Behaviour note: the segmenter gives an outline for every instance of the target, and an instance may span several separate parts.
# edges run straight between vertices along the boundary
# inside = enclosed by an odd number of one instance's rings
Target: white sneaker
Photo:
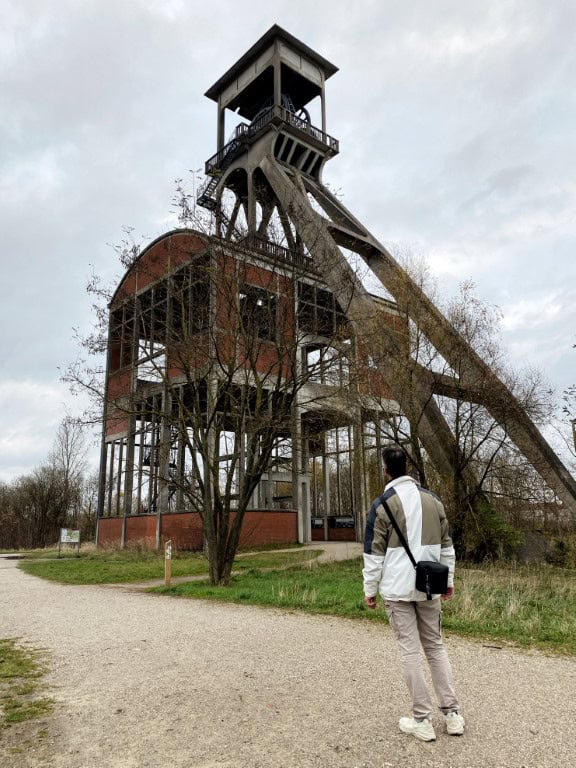
[[[463,716],[456,712],[451,712],[444,715],[444,719],[446,724],[447,732],[450,735],[462,735],[464,731],[465,722]]]
[[[412,717],[402,717],[399,721],[399,727],[402,732],[410,734],[423,741],[432,741],[436,739],[436,735],[434,729],[430,720],[426,719],[419,721],[416,720]]]

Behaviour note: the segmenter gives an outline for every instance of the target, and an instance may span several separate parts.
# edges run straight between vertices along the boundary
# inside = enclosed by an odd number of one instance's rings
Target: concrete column
[[[178,439],[177,462],[177,475],[179,480],[176,497],[176,511],[181,511],[185,508],[184,499],[184,495],[182,487],[182,480],[185,474],[186,444],[182,432],[183,427],[182,422],[182,415],[179,417],[180,431]]]
[[[125,469],[124,494],[124,498],[123,511],[124,515],[128,515],[132,514],[132,505],[134,466],[135,443],[136,417],[133,413],[129,418],[128,423],[127,443]]]
[[[309,464],[308,445],[307,440],[300,431],[299,445],[300,443],[300,473],[301,483],[300,492],[302,511],[302,517],[304,524],[307,542],[311,542],[311,512],[310,489]]]
[[[217,119],[217,151],[219,151],[223,148],[225,141],[225,109],[222,108],[219,99],[217,110],[218,108]]]
[[[171,433],[169,415],[171,412],[172,398],[169,390],[166,387],[161,397],[161,405],[160,412],[161,416],[160,437],[158,452],[158,481],[156,535],[156,548],[159,549],[161,545],[161,516],[169,511],[169,470]]]
[[[322,457],[323,494],[324,504],[324,536],[325,540],[328,540],[328,517],[331,511],[330,494],[330,483],[329,462],[325,452],[326,448],[326,441],[324,437],[324,447]]]
[[[99,519],[104,516],[104,510],[106,494],[107,451],[107,444],[105,440],[104,428],[103,428],[100,455],[99,481],[98,488],[97,515],[96,522],[95,542],[98,546]],[[105,414],[104,416],[104,424],[105,422]]]
[[[247,171],[248,179],[248,187],[247,214],[246,219],[247,217],[248,231],[250,236],[254,236],[256,233],[256,197],[253,180],[253,175],[252,171]]]
[[[281,91],[281,64],[280,59],[276,55],[274,63],[274,104],[277,108],[282,106]]]
[[[107,502],[107,511],[109,517],[112,513],[112,498],[114,483],[114,474],[115,452],[115,443],[111,441],[110,446],[108,473]]]
[[[359,408],[357,414],[353,427],[352,477],[353,491],[353,498],[356,526],[356,541],[363,541],[367,511],[366,507],[367,503],[365,489],[365,471],[362,420]]]
[[[302,445],[301,414],[301,410],[297,403],[293,406],[291,438],[292,436],[292,483],[293,505],[297,511],[298,521],[298,539],[299,543],[308,543],[311,539],[308,489],[303,493],[304,482],[303,484],[302,460],[303,456]]]

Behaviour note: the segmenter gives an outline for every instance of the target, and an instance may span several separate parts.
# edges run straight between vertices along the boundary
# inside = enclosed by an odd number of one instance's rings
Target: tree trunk
[[[234,521],[230,526],[230,511],[214,507],[210,515],[205,515],[204,532],[209,563],[209,581],[212,586],[229,586],[234,562],[239,543],[245,509],[237,509]]]

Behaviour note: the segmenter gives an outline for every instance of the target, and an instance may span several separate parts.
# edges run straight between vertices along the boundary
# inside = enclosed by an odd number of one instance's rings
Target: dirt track
[[[48,681],[58,705],[46,725],[48,737],[34,742],[36,750],[8,756],[0,751],[0,764],[8,767],[97,768],[378,768],[392,766],[399,768],[559,768],[576,763],[576,731],[574,724],[576,692],[576,660],[495,648],[450,637],[448,646],[468,726],[465,737],[447,737],[436,718],[438,741],[425,745],[397,731],[397,717],[407,713],[407,698],[400,674],[395,642],[386,626],[251,608],[161,597],[122,588],[60,586],[36,579],[17,570],[15,561],[0,559],[0,637],[19,636],[34,646],[48,647],[53,661]]]

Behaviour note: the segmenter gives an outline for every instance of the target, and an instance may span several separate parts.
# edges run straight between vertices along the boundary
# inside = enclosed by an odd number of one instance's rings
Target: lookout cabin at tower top
[[[265,110],[279,111],[284,108],[309,123],[310,119],[306,107],[315,98],[320,97],[321,109],[321,131],[326,134],[325,81],[337,72],[338,68],[278,25],[274,25],[223,75],[204,94],[218,104],[218,151],[225,145],[225,109],[229,110],[252,122]]]
[[[198,191],[197,201],[200,206],[219,213],[219,223],[222,219],[221,195],[227,188],[248,206],[249,230],[254,223],[253,196],[249,194],[245,172],[252,173],[272,146],[275,159],[312,179],[320,180],[323,167],[327,160],[339,153],[339,141],[326,133],[326,111],[325,82],[338,71],[337,67],[277,25],[271,28],[204,94],[217,103],[217,152],[205,162],[206,181]],[[227,139],[226,112],[233,114],[235,122]],[[232,173],[242,167],[243,173]]]

